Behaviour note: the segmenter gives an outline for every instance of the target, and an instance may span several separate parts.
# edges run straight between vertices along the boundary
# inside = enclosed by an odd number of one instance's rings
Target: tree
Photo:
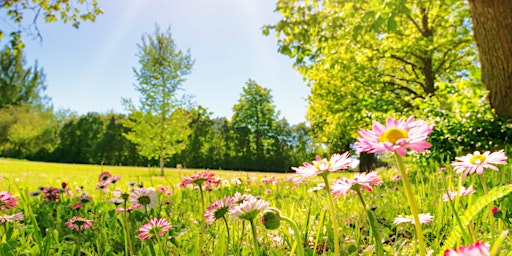
[[[322,1],[280,0],[277,4],[277,11],[284,16],[276,25],[266,26],[263,31],[266,35],[275,30],[278,39],[279,51],[295,60],[294,67],[300,72],[311,87],[307,118],[317,141],[328,144],[330,151],[342,151],[350,149],[350,144],[354,142],[355,132],[362,126],[369,125],[373,119],[382,118],[393,113],[411,113],[418,109],[417,102],[436,95],[438,81],[452,82],[461,79],[470,79],[466,69],[476,66],[476,52],[468,22],[469,10],[467,3],[460,1],[453,1],[448,4],[443,1],[411,1],[393,0],[384,2],[376,0],[352,1]]]
[[[512,99],[510,96],[512,93],[512,67],[510,64],[512,61],[512,3],[508,1],[490,0],[468,0],[471,11],[473,26],[474,36],[478,49],[480,58],[482,73],[482,81],[490,93],[489,100],[492,107],[497,115],[508,118],[512,118]]]
[[[162,177],[164,173],[165,159],[179,152],[185,148],[187,138],[190,132],[188,125],[189,121],[189,115],[186,109],[187,99],[179,94],[186,75],[190,74],[194,62],[191,57],[189,52],[183,52],[177,49],[171,34],[170,28],[162,34],[157,26],[153,36],[147,34],[142,36],[142,44],[138,44],[139,70],[133,68],[138,84],[134,87],[141,95],[138,106],[133,105],[130,100],[124,100],[124,104],[131,112],[130,120],[124,124],[131,130],[125,136],[137,145],[140,153],[149,159],[158,159]]]
[[[25,67],[26,63],[22,51],[18,54],[14,54],[13,49],[6,45],[0,53],[0,109],[10,105],[17,106],[24,104],[35,105],[49,105],[48,98],[42,94],[46,90],[45,75],[42,69],[38,69],[37,62],[34,67]]]
[[[264,158],[275,153],[275,148],[271,146],[278,138],[278,127],[276,123],[280,112],[276,112],[270,90],[259,85],[254,80],[249,80],[246,84],[240,97],[237,104],[233,107],[232,125],[239,140],[238,146],[236,151],[242,156],[246,157],[246,163],[252,163],[253,170],[261,169],[265,166]]]
[[[13,28],[11,32],[0,27],[0,42],[3,38],[5,33],[9,33],[10,37],[10,42],[15,55],[23,48],[23,42],[21,38],[22,33],[42,39],[42,36],[39,31],[38,26],[39,19],[43,19],[47,23],[55,22],[60,20],[64,23],[71,23],[73,27],[78,28],[82,21],[90,21],[94,22],[97,16],[104,12],[98,5],[97,0],[55,0],[51,1],[19,0],[0,0],[1,11],[5,13],[6,18],[1,20],[7,24],[7,28]]]

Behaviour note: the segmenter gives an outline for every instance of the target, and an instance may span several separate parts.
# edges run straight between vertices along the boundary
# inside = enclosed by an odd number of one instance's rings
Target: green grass
[[[115,206],[107,202],[112,196],[113,187],[107,192],[95,189],[99,174],[104,171],[121,176],[121,181],[114,186],[126,192],[130,188],[126,183],[132,181],[156,188],[160,185],[169,185],[174,192],[169,198],[159,194],[159,201],[172,200],[171,204],[158,206],[147,213],[152,217],[168,219],[173,226],[164,239],[166,255],[199,255],[197,248],[202,219],[201,198],[198,190],[176,186],[182,179],[198,170],[165,169],[165,177],[158,176],[160,169],[151,168],[45,163],[7,159],[0,159],[0,191],[9,191],[19,197],[18,208],[3,212],[11,214],[21,211],[25,213],[25,220],[19,223],[0,224],[0,255],[125,255],[124,214],[117,214]],[[489,234],[498,234],[510,227],[506,222],[496,219],[494,228],[490,226],[485,206],[491,203],[507,213],[512,201],[512,194],[485,198],[484,203],[479,178],[472,175],[461,181],[453,171],[437,172],[439,166],[434,164],[419,169],[410,164],[409,174],[421,213],[430,213],[436,217],[431,223],[424,225],[425,240],[429,249],[433,250],[435,255],[442,254],[442,247],[449,236],[456,246],[463,244],[459,234],[451,234],[458,228],[452,213],[454,209],[462,216],[466,208],[479,210],[466,216],[470,216],[469,231],[475,239],[490,243]],[[322,181],[320,177],[312,178],[304,184],[296,185],[288,181],[292,174],[263,173],[214,170],[215,174],[225,180],[224,184],[204,193],[206,205],[225,196],[232,196],[237,192],[259,196],[297,223],[302,232],[307,255],[313,255],[313,248],[320,254],[332,256],[333,232],[325,191],[311,192],[307,191]],[[374,193],[362,192],[366,202],[374,211],[386,253],[390,255],[414,255],[414,226],[406,224],[396,225],[391,223],[396,216],[410,214],[401,183],[389,181],[397,173],[397,169],[379,170],[384,185],[374,188]],[[335,199],[336,217],[338,221],[342,255],[373,255],[373,243],[366,215],[355,193]],[[220,222],[206,226],[204,238],[204,252],[213,255],[224,255],[227,249],[229,255],[252,255],[251,231],[248,222],[229,220],[231,240],[227,241],[225,225]],[[289,255],[295,239],[289,232],[289,226],[283,223],[280,228],[274,231],[265,230],[262,224],[256,220],[260,247],[266,255]],[[28,193],[36,190],[41,186],[60,187],[62,182],[68,183],[73,192],[78,186],[95,199],[79,210],[70,208],[77,200],[63,194],[59,202],[48,203],[39,197],[29,197]],[[132,255],[151,255],[157,244],[137,238],[138,228],[147,222],[144,211],[136,210],[126,216],[132,249]],[[460,182],[465,186],[473,185],[478,193],[455,200],[453,209],[441,200],[446,186],[452,190]],[[485,171],[489,188],[506,187],[512,176],[510,166],[504,166],[499,172]],[[78,234],[68,229],[65,222],[75,215],[93,220],[93,227]],[[512,241],[510,234],[503,242],[502,253],[510,253]],[[340,176],[352,177],[351,173],[338,172],[329,175],[330,183]],[[265,177],[274,176],[279,182],[275,185],[260,182]],[[230,180],[238,176],[244,181],[239,187],[231,184]],[[255,179],[251,184],[247,182],[250,178]]]

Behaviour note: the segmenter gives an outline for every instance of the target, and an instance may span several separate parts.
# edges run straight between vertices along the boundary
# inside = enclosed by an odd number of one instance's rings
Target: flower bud
[[[278,209],[274,208],[267,208],[263,213],[261,220],[266,229],[273,230],[279,228],[281,219],[280,215],[281,215],[280,211]]]

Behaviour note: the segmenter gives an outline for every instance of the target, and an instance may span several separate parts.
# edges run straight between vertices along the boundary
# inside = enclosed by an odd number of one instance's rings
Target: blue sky
[[[292,67],[292,60],[286,56],[278,54],[275,36],[262,36],[261,27],[267,24],[274,24],[281,16],[274,12],[276,1],[265,0],[100,0],[100,4],[105,12],[94,23],[86,22],[77,30],[68,25],[57,23],[39,25],[44,41],[23,38],[26,44],[25,54],[29,65],[33,65],[36,59],[46,73],[48,88],[46,92],[51,98],[55,108],[67,108],[81,114],[93,111],[104,113],[108,111],[125,112],[120,98],[130,98],[136,102],[139,96],[132,85],[136,82],[132,68],[138,68],[137,44],[141,42],[141,34],[154,32],[156,23],[163,30],[170,26],[174,40],[179,49],[185,50],[190,49],[191,56],[195,59],[195,66],[183,86],[186,93],[193,95],[195,102],[213,112],[213,117],[224,117],[231,118],[233,105],[237,103],[245,83],[250,79],[271,90],[277,110],[292,124],[305,121],[309,88],[303,83],[302,78]]]

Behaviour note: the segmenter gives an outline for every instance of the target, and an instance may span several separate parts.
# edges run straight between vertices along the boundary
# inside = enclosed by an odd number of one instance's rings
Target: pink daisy
[[[406,149],[410,149],[419,152],[423,152],[433,145],[425,140],[434,128],[426,122],[421,120],[414,121],[414,115],[405,120],[402,118],[398,120],[388,117],[385,126],[373,120],[372,130],[365,130],[361,129],[358,133],[360,137],[354,145],[358,153],[364,152],[373,153],[379,153],[385,151],[396,152],[402,156],[406,156]]]
[[[351,189],[365,189],[370,192],[374,191],[370,185],[378,186],[382,185],[382,182],[376,171],[368,173],[355,173],[353,179],[351,180],[344,177],[335,181],[335,182],[331,187],[331,194],[338,196],[343,194],[347,195]]]
[[[193,174],[184,178],[180,183],[179,186],[182,187],[186,187],[189,185],[194,184],[200,186],[204,183],[206,182],[212,185],[216,185],[220,182],[218,178],[216,178],[214,173],[207,171],[203,172],[196,172]]]
[[[109,180],[112,176],[111,173],[107,172],[103,172],[98,176],[98,180],[101,184],[101,182],[105,182]]]
[[[67,222],[66,223],[69,229],[78,231],[80,230],[84,230],[90,228],[92,225],[92,220],[89,220],[82,217],[76,216],[74,216]]]
[[[157,188],[157,192],[163,194],[167,192],[170,188],[169,186],[158,185]]]
[[[138,229],[139,233],[138,237],[142,240],[149,239],[156,236],[164,236],[165,233],[171,228],[171,224],[168,222],[166,218],[156,219],[158,218],[154,218],[149,220],[149,222]]]
[[[98,190],[101,190],[106,191],[108,187],[111,183],[110,184],[110,180],[107,179],[106,181],[101,181],[94,187]]]
[[[24,216],[22,212],[19,213],[18,213],[11,215],[4,214],[0,214],[0,223],[12,222],[16,221],[20,221],[24,219]]]
[[[18,198],[16,197],[11,193],[7,191],[1,191],[0,194],[0,210],[8,210],[12,208],[17,208],[17,204]]]
[[[297,167],[292,167],[292,170],[296,171],[297,176],[293,181],[299,182],[307,178],[313,177],[319,175],[326,175],[331,172],[335,172],[343,169],[347,169],[350,167],[351,161],[349,157],[349,153],[345,152],[344,154],[333,154],[329,161],[325,158],[322,159],[320,156],[317,156],[315,161],[312,162],[312,164],[305,162],[303,166]]]
[[[92,202],[93,199],[85,193],[82,193],[81,195],[77,197],[77,201],[80,203],[87,203]]]
[[[478,151],[476,151],[472,154],[468,154],[462,157],[456,157],[456,161],[452,162],[451,165],[454,166],[454,170],[458,173],[463,173],[461,178],[465,178],[469,174],[478,173],[480,176],[483,172],[485,167],[496,171],[499,169],[494,165],[499,164],[506,164],[507,157],[502,149],[501,151],[491,153],[490,151],[487,151],[482,154]]]
[[[223,197],[225,198],[215,201],[209,205],[205,212],[204,217],[210,225],[213,225],[215,221],[216,221],[224,217],[227,212],[232,208],[235,203],[235,202],[234,198],[230,197]]]
[[[261,199],[257,199],[253,197],[248,200],[244,201],[238,205],[232,206],[234,207],[229,210],[229,213],[232,217],[243,220],[253,220],[258,214],[269,206],[269,203],[266,201]]]
[[[110,183],[114,184],[121,180],[121,177],[116,175],[114,176],[112,176],[107,180],[111,182]]]
[[[57,188],[51,187],[47,187],[43,188],[42,192],[44,195],[44,200],[46,200],[48,202],[53,202],[57,201],[60,197],[59,195],[59,191]]]
[[[414,225],[414,219],[412,215],[405,216],[400,215],[394,219],[393,224],[409,223],[413,223]],[[427,214],[420,213],[422,214],[418,214],[418,219],[419,217],[420,224],[425,224],[430,223],[433,219],[434,217],[429,213],[425,213]]]
[[[444,254],[446,256],[486,256],[490,255],[490,251],[488,246],[482,242],[481,241],[477,241],[477,242],[471,245],[467,246],[461,246],[457,249],[459,250],[454,249],[450,249],[445,251]]]
[[[317,192],[321,190],[325,189],[325,187],[326,187],[324,183],[318,183],[320,184],[316,184],[318,185],[312,188],[308,189],[308,192],[312,193],[313,192]]]
[[[136,188],[132,194],[131,194],[129,199],[132,204],[139,204],[145,206],[148,210],[157,206],[157,201],[158,201],[156,193],[154,189],[150,188]]]
[[[448,189],[448,194],[444,194],[443,197],[443,201],[446,202],[454,199],[459,196],[461,197],[467,195],[476,193],[476,190],[473,189],[471,185],[467,190],[464,186],[461,186],[460,190],[460,194],[459,191],[450,191],[452,190]]]

